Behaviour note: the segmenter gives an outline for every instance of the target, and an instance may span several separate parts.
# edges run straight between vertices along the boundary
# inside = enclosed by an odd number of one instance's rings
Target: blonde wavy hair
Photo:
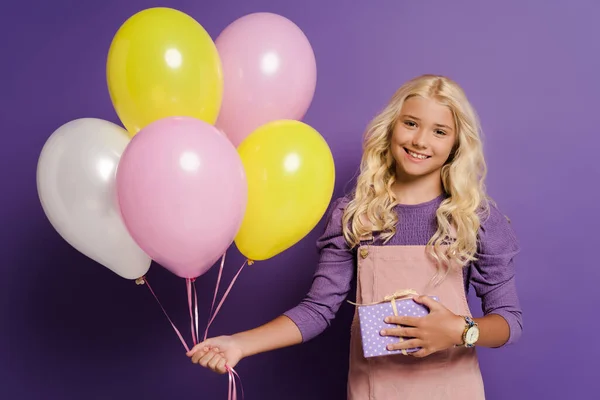
[[[360,171],[353,196],[343,213],[343,231],[346,241],[352,248],[359,245],[361,241],[376,233],[385,243],[395,234],[398,217],[394,209],[398,203],[392,188],[396,180],[395,162],[390,147],[391,136],[405,100],[414,96],[420,96],[437,101],[451,110],[454,118],[457,141],[449,159],[441,169],[441,178],[446,197],[436,211],[438,229],[427,244],[427,248],[438,265],[438,270],[446,269],[453,261],[462,266],[476,259],[477,237],[482,213],[489,210],[484,181],[487,170],[484,158],[478,117],[460,86],[446,76],[424,75],[409,81],[397,90],[385,108],[370,123],[365,133]]]

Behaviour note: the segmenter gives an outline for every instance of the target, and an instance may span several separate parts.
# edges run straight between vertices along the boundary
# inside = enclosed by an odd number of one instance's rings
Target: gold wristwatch
[[[462,335],[463,345],[466,347],[474,347],[479,337],[479,329],[478,325],[471,317],[467,316],[461,316],[465,319],[466,325]]]

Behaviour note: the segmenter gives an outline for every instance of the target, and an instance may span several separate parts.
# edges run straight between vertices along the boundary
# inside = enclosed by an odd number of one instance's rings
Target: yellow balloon
[[[107,82],[111,100],[120,119],[131,136],[153,121],[170,116],[190,116],[214,125],[221,107],[223,92],[223,78],[221,61],[216,47],[210,36],[198,22],[183,12],[168,8],[150,8],[137,13],[131,17],[120,27],[112,41],[107,58]]]
[[[245,257],[252,261],[264,260],[273,257],[297,243],[312,230],[326,212],[334,191],[335,175],[334,160],[327,142],[317,131],[308,125],[298,121],[288,120],[282,120],[269,123],[260,127],[248,136],[237,148],[244,166],[248,185],[248,203],[241,227],[235,239],[236,246]]]

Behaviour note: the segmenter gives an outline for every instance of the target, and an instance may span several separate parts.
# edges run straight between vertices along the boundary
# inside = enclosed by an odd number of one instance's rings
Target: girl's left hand
[[[418,351],[408,354],[417,357],[425,357],[435,352],[439,351],[462,344],[462,335],[465,326],[465,322],[464,318],[455,314],[437,301],[427,296],[419,296],[414,298],[417,303],[422,304],[429,308],[430,313],[423,317],[395,316],[390,316],[385,319],[386,323],[401,325],[403,327],[391,328],[387,328],[381,332],[381,336],[392,336],[408,338],[400,342],[388,345],[388,350],[397,350],[421,347]]]

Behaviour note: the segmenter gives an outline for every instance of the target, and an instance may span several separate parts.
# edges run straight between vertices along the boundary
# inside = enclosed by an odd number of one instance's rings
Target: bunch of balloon
[[[327,142],[319,132],[302,121],[312,101],[316,86],[316,61],[312,47],[303,31],[289,19],[272,13],[253,13],[240,18],[225,28],[214,42],[204,28],[190,16],[175,9],[159,7],[140,11],[125,21],[116,33],[108,51],[106,67],[107,87],[115,110],[124,127],[97,118],[81,118],[64,124],[50,136],[39,157],[37,175],[38,193],[46,215],[59,234],[76,249],[121,276],[145,284],[156,298],[145,277],[152,260],[186,281],[193,343],[200,342],[194,280],[208,271],[220,257],[221,264],[209,320],[204,337],[244,265],[271,258],[294,245],[312,230],[326,211],[333,193],[335,177],[334,161]],[[233,242],[248,261],[239,269],[217,307],[215,303],[226,252]],[[171,322],[185,348],[189,349],[179,331]],[[236,373],[229,369],[230,380]]]
[[[59,234],[76,249],[124,278],[147,284],[145,276],[153,260],[187,282],[191,315],[193,281],[208,270],[232,243],[241,224],[247,201],[247,184],[242,161],[233,144],[214,126],[222,104],[223,88],[222,64],[215,44],[203,27],[188,14],[169,8],[149,8],[141,11],[128,18],[117,31],[109,48],[106,65],[107,87],[115,110],[124,127],[97,118],[83,118],[68,122],[55,131],[45,143],[38,161],[37,180],[39,197],[46,215]],[[197,310],[191,336],[197,343]]]

